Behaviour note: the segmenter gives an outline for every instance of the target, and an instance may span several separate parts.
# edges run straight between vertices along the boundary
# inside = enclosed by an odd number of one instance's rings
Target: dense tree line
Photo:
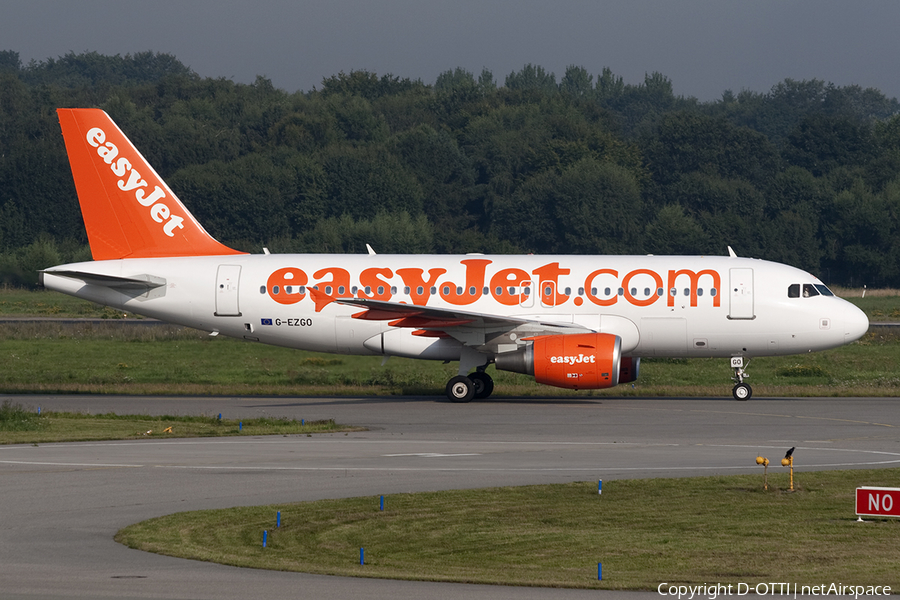
[[[787,79],[766,93],[726,91],[711,103],[674,95],[670,79],[652,72],[640,84],[626,84],[607,68],[597,75],[571,65],[560,78],[532,64],[499,80],[487,69],[477,75],[458,68],[439,74],[433,84],[363,71],[334,74],[313,91],[287,93],[261,77],[249,85],[199,76],[170,55],[150,52],[112,57],[87,52],[23,65],[14,50],[0,54],[0,277],[8,283],[32,283],[37,268],[90,256],[55,112],[56,107],[101,107],[113,117],[206,228],[224,243],[247,251],[362,252],[368,242],[380,252],[690,253],[722,255],[729,244],[740,254],[784,262],[818,273],[826,281],[849,285],[900,286],[900,104],[877,90]]]

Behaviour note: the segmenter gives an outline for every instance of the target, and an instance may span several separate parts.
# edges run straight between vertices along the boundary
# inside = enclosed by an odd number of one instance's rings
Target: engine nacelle
[[[513,352],[498,354],[495,358],[496,369],[533,375],[537,382],[558,387],[574,389],[599,389],[613,387],[619,383],[621,356],[621,338],[615,335],[599,333],[540,336],[533,339],[532,343]]]
[[[635,382],[638,378],[640,361],[640,357],[623,357],[620,362],[619,377],[618,383],[621,384]]]

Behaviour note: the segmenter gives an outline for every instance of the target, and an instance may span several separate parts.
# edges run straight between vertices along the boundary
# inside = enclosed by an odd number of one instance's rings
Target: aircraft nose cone
[[[869,321],[864,312],[855,306],[849,303],[843,315],[845,336],[845,342],[849,343],[862,337],[867,331],[869,327]]]

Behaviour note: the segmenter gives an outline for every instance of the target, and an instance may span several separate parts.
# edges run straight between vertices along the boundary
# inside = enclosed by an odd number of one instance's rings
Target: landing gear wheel
[[[474,398],[479,399],[483,399],[490,396],[494,388],[494,383],[491,377],[483,371],[475,371],[468,376],[474,386]]]
[[[468,377],[460,375],[449,380],[446,387],[446,395],[452,401],[462,403],[471,401],[475,395],[476,387],[472,380]]]
[[[734,386],[733,391],[733,397],[737,400],[741,401],[745,401],[750,399],[752,395],[752,390],[751,386],[745,383],[741,383]]]

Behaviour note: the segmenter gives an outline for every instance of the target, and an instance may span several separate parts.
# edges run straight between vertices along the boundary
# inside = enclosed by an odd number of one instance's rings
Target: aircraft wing
[[[365,309],[351,316],[358,319],[388,321],[389,326],[415,329],[414,335],[429,337],[452,337],[469,346],[481,347],[506,334],[515,333],[517,337],[574,333],[588,333],[592,330],[576,324],[473,312],[444,308],[414,305],[360,298],[335,298],[313,288],[307,288],[315,302],[317,312],[332,302]]]

